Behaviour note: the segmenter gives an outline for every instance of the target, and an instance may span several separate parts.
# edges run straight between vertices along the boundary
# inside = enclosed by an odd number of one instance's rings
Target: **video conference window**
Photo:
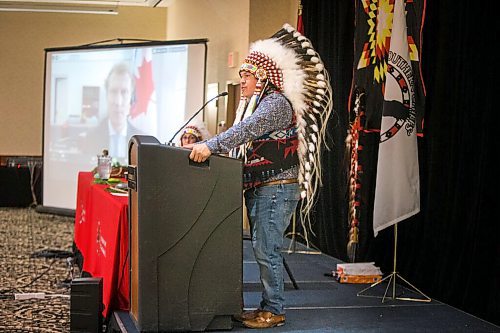
[[[44,109],[44,167],[43,190],[44,206],[74,209],[76,200],[76,187],[78,171],[91,171],[97,164],[97,156],[106,148],[116,164],[127,165],[128,143],[131,136],[140,134],[154,136],[161,142],[166,142],[204,101],[206,43],[177,43],[170,45],[166,43],[149,46],[132,44],[97,48],[51,49],[46,50],[45,102]]]

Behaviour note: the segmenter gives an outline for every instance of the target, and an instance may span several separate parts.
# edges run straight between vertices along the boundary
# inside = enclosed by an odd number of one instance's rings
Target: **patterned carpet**
[[[72,264],[71,257],[74,218],[45,214],[41,214],[30,208],[0,208],[0,332],[70,332],[70,293],[69,282],[73,273],[77,278],[77,267]],[[43,293],[43,299],[18,299],[25,293]]]

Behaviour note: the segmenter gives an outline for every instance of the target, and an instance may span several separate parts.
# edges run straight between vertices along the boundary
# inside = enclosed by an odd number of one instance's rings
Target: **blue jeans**
[[[264,287],[260,308],[275,314],[284,314],[284,297],[283,258],[281,250],[283,245],[284,233],[290,222],[292,216],[295,211],[299,198],[299,190],[297,182],[296,183],[284,184],[264,186],[250,189],[245,192],[245,201],[248,213],[249,220],[252,238],[252,243],[254,254],[260,270],[260,278]]]

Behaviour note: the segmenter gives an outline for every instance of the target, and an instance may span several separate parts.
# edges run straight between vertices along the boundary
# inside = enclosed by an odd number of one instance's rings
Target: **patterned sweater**
[[[289,127],[293,119],[293,110],[288,100],[281,93],[272,93],[263,97],[256,109],[252,114],[226,131],[210,139],[205,142],[212,153],[226,153],[242,144],[256,139],[267,133],[271,132]],[[298,167],[293,167],[272,177],[268,181],[297,178],[298,171]]]

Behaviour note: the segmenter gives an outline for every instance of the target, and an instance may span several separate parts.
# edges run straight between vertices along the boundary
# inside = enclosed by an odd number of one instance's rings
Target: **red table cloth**
[[[92,172],[80,172],[78,176],[77,203],[75,216],[74,239],[76,245],[83,257],[83,271],[90,273],[94,277],[103,277],[103,292],[102,299],[104,306],[102,314],[107,318],[115,310],[129,310],[129,291],[130,287],[129,264],[129,233],[128,210],[128,196],[115,196],[105,190],[108,185],[94,184]]]

